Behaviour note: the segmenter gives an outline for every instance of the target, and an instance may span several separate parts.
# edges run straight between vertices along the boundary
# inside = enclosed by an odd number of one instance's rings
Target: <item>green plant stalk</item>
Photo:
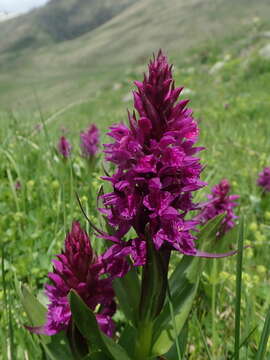
[[[235,347],[234,345],[235,360],[239,360],[240,346],[240,322],[241,300],[242,278],[242,273],[243,253],[244,231],[244,221],[242,217],[240,224],[238,242],[238,252],[237,259],[236,272],[237,270],[236,279],[236,292],[235,313]]]
[[[14,180],[13,179],[10,169],[8,167],[7,172],[8,178],[11,191],[11,192],[13,196],[16,207],[16,211],[19,212],[21,211],[19,204],[18,197],[16,193]]]
[[[216,331],[216,287],[217,267],[217,260],[215,259],[213,259],[212,276],[212,291],[211,302],[212,322],[212,343],[213,341],[212,349],[213,359],[217,358],[216,357],[217,340]]]
[[[155,248],[151,239],[147,236],[147,261],[143,268],[140,294],[139,317],[137,331],[137,338],[135,344],[135,355],[134,360],[141,360],[148,359],[151,354],[152,346],[154,321],[162,309],[166,297],[168,281],[168,268],[170,257],[170,251],[165,252],[161,255]]]
[[[70,185],[69,183],[70,187],[70,213],[73,213],[74,194],[74,186],[73,169],[73,164],[71,159],[69,159],[70,180]]]
[[[4,259],[5,261],[5,256],[4,245],[1,250],[1,266],[2,278],[3,296],[3,303],[4,307],[3,311],[4,311],[3,315],[3,319],[6,320],[7,308],[8,310],[7,301],[7,293],[5,275],[5,266]],[[8,338],[5,338],[3,342],[4,342],[6,348],[6,352],[7,354],[8,344]]]
[[[208,345],[204,334],[199,320],[196,313],[195,314],[195,318],[200,334],[202,338],[203,342],[207,355],[208,360],[212,360],[211,353],[210,353]]]
[[[261,335],[260,342],[257,354],[256,355],[256,360],[262,360],[265,358],[265,354],[267,349],[267,345],[270,333],[270,309],[269,307],[267,314],[264,325],[263,331]]]
[[[151,321],[143,321],[139,324],[138,329],[138,335],[137,340],[135,346],[134,360],[145,360],[149,358],[151,352],[152,342],[153,326],[153,322]]]

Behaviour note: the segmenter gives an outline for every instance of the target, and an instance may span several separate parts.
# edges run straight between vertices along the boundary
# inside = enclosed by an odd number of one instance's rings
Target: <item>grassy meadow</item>
[[[132,97],[133,81],[142,79],[150,54],[139,59],[137,63],[107,66],[100,65],[90,72],[81,70],[72,74],[77,83],[69,88],[73,79],[69,77],[66,84],[59,74],[59,90],[48,77],[47,83],[41,83],[43,98],[38,92],[38,80],[33,87],[32,107],[24,106],[23,81],[20,85],[19,106],[13,108],[5,95],[1,97],[3,104],[0,115],[0,217],[1,254],[0,303],[2,310],[0,314],[0,359],[44,359],[36,334],[32,336],[23,326],[28,320],[22,309],[17,288],[19,282],[26,283],[42,302],[46,302],[42,291],[53,256],[61,250],[65,234],[69,229],[73,219],[78,219],[92,233],[76,201],[75,191],[79,194],[82,204],[92,221],[100,227],[102,220],[96,209],[96,196],[102,183],[100,176],[104,175],[102,147],[97,165],[91,168],[81,156],[79,133],[90,123],[96,123],[102,133],[102,143],[107,142],[106,131],[110,124],[127,121],[126,109],[132,109]],[[206,148],[201,154],[204,166],[203,179],[210,184],[197,195],[198,200],[203,201],[213,185],[226,177],[232,185],[232,193],[241,195],[236,213],[245,218],[244,245],[252,245],[244,251],[241,315],[241,359],[254,360],[266,313],[270,305],[270,274],[269,265],[270,243],[270,195],[262,200],[261,190],[256,185],[258,174],[264,166],[270,166],[270,60],[260,56],[260,49],[270,41],[263,33],[270,30],[268,23],[255,17],[231,36],[219,37],[219,41],[205,40],[182,52],[174,50],[168,52],[169,60],[175,65],[174,72],[177,86],[186,86],[181,98],[189,98],[201,131],[199,144]],[[234,318],[236,271],[236,257],[208,261],[215,266],[209,266],[203,275],[198,297],[191,313],[188,344],[188,360],[232,360],[234,341]],[[63,133],[72,142],[72,156],[65,162],[59,155],[55,146]],[[226,242],[237,246],[237,228],[228,233]],[[102,240],[92,238],[99,250],[103,247]],[[7,80],[7,95],[14,85]],[[270,360],[270,346],[265,358]],[[62,95],[58,103],[57,96],[60,90]],[[2,83],[0,93],[6,92]]]

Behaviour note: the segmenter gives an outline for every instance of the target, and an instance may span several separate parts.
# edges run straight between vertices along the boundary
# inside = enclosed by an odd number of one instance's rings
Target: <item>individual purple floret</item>
[[[235,201],[240,197],[237,195],[229,195],[230,189],[230,185],[227,179],[223,179],[220,183],[214,186],[211,191],[211,194],[207,196],[209,201],[202,205],[202,212],[198,216],[198,218],[203,225],[213,218],[222,213],[226,214],[223,220],[220,228],[217,234],[218,238],[222,236],[229,230],[235,226],[234,220],[238,217],[234,213],[234,208],[238,205]]]
[[[21,190],[22,186],[20,181],[18,180],[16,181],[14,186],[16,191],[17,191]]]
[[[265,167],[262,172],[259,173],[259,176],[257,181],[257,185],[261,187],[262,187],[264,192],[270,192],[270,167]]]
[[[88,158],[91,157],[95,156],[98,150],[100,134],[99,130],[96,126],[95,124],[91,124],[88,129],[80,134],[81,142],[81,147],[83,155],[84,156]]]
[[[70,155],[72,147],[71,146],[69,142],[65,136],[61,136],[61,137],[58,143],[58,150],[61,155],[65,158],[68,158]]]
[[[138,115],[129,114],[129,127],[123,124],[112,126],[108,135],[114,139],[113,143],[105,145],[106,160],[116,164],[116,172],[110,177],[103,177],[113,185],[113,191],[102,196],[105,207],[101,211],[107,218],[110,225],[116,230],[114,236],[106,237],[115,242],[114,249],[116,253],[128,248],[136,264],[143,265],[146,258],[145,254],[146,250],[145,240],[147,236],[152,239],[157,249],[174,249],[184,254],[201,256],[195,245],[195,237],[192,232],[197,224],[196,220],[186,220],[186,215],[198,206],[192,202],[192,193],[206,185],[200,179],[202,168],[199,157],[194,156],[203,148],[194,146],[200,133],[196,122],[192,116],[192,110],[186,107],[189,100],[177,100],[183,88],[175,88],[172,73],[172,69],[162,51],[149,63],[149,74],[145,76],[143,82],[134,82],[138,89],[134,93],[134,105]],[[136,239],[127,242],[123,242],[123,237],[132,227],[137,233]]]
[[[112,277],[104,277],[104,266],[102,257],[97,257],[91,246],[89,238],[78,222],[74,222],[70,233],[66,237],[64,250],[61,254],[57,255],[57,259],[53,260],[54,267],[52,272],[48,274],[51,284],[46,284],[46,294],[49,300],[47,320],[44,326],[36,328],[29,328],[32,332],[49,335],[53,335],[63,330],[67,330],[70,324],[71,318],[71,312],[68,300],[68,295],[71,289],[75,290],[93,312],[99,304],[99,309],[96,318],[101,330],[109,336],[113,337],[114,331],[114,324],[111,318],[117,308],[114,301],[114,292],[112,286]]]

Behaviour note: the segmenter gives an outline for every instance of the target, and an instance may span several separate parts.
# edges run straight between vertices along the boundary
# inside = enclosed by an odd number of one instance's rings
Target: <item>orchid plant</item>
[[[199,136],[199,129],[186,100],[178,100],[183,88],[175,87],[171,68],[161,50],[150,62],[148,72],[142,82],[135,82],[137,89],[133,94],[135,111],[128,114],[129,123],[112,126],[108,134],[114,141],[105,145],[105,159],[114,165],[114,172],[102,178],[111,185],[111,192],[100,192],[97,197],[102,203],[99,210],[106,223],[106,230],[91,224],[99,241],[105,240],[106,250],[100,254],[95,253],[88,235],[77,221],[73,223],[70,233],[66,237],[63,251],[53,261],[53,271],[48,274],[49,282],[45,288],[49,303],[47,310],[29,293],[26,287],[21,288],[22,302],[32,324],[26,328],[39,336],[48,359],[128,360],[165,359],[170,360],[181,359],[185,351],[184,341],[187,322],[205,263],[205,258],[218,258],[236,254],[235,250],[223,254],[215,253],[216,239],[232,228],[236,217],[233,210],[237,196],[228,196],[229,184],[226,179],[214,187],[205,204],[194,203],[193,195],[207,184],[199,178],[203,168],[198,155],[203,148],[195,145]],[[84,156],[92,156],[96,151],[98,132],[93,126],[81,135],[81,145]],[[70,153],[70,147],[62,138],[59,148],[64,157]],[[170,265],[172,252],[180,254],[178,263],[173,269]],[[114,321],[114,314],[118,318],[122,321]]]

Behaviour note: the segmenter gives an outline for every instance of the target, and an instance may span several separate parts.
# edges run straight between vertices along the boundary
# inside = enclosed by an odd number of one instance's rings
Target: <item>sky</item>
[[[0,0],[0,12],[4,11],[7,12],[26,12],[35,7],[41,6],[42,5],[49,1],[47,0]]]

